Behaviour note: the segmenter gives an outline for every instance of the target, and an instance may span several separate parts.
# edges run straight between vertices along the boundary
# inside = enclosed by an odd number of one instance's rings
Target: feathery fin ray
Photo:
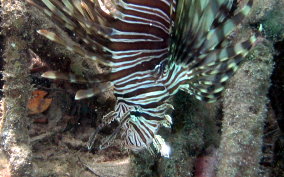
[[[189,72],[188,77],[191,78],[187,82],[189,86],[188,92],[196,96],[197,99],[209,102],[213,102],[217,100],[223,90],[226,83],[229,79],[237,70],[242,60],[256,41],[256,37],[252,36],[249,40],[233,44],[231,43],[229,36],[232,32],[242,21],[249,13],[252,6],[253,0],[249,0],[242,8],[236,10],[232,10],[232,1],[220,0],[201,1],[195,0],[190,1],[184,0],[180,0],[177,7],[177,18],[170,48],[170,62],[173,64],[180,64],[187,68]],[[190,22],[187,24],[184,23],[185,20]]]

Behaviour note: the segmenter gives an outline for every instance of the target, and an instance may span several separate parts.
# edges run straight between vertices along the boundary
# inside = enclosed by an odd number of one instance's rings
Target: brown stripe
[[[135,123],[131,122],[129,122],[135,130],[139,135],[144,143],[146,144],[146,139],[140,130],[141,129],[137,127]]]
[[[154,77],[151,76],[143,78],[144,79],[140,79],[138,78],[144,76],[144,74],[138,74],[133,77],[137,78],[138,79],[134,79],[128,82],[122,83],[124,84],[118,84],[120,83],[115,84],[115,87],[118,88],[122,88],[128,85],[139,83],[149,80],[147,81],[153,81],[154,83]],[[117,91],[120,91],[118,90],[114,89]]]
[[[164,3],[160,2],[162,1],[154,0],[149,1],[151,0],[125,0],[126,3],[130,3],[133,4],[146,6],[152,8],[157,8],[161,10],[167,14],[169,15],[170,11],[170,7]]]
[[[118,62],[116,63],[127,61],[132,61],[138,58],[146,57],[157,56],[161,55],[161,54],[165,53],[165,50],[157,52],[154,51],[144,52],[138,55],[132,56],[128,56],[118,59],[113,59],[110,61],[114,62]],[[121,55],[129,55],[134,54],[139,52],[130,52],[128,53],[120,54]],[[119,57],[119,53],[118,55]]]
[[[140,124],[146,128],[144,129],[148,130],[146,131],[150,133],[151,137],[149,137],[147,133],[145,133],[149,139],[153,138],[154,137],[154,133],[142,122],[144,121],[140,121]]]
[[[153,87],[145,88],[138,89],[134,91],[128,93],[122,94],[117,94],[116,92],[115,96],[118,97],[129,98],[139,95],[146,93],[154,92],[157,91],[164,90],[164,87],[162,86],[157,86]]]
[[[148,114],[144,112],[143,113],[142,111],[141,116],[148,120],[154,120],[159,121],[164,120],[160,117],[155,117]]]
[[[133,73],[141,71],[153,70],[157,64],[158,65],[164,58],[153,58],[153,59],[149,61],[143,62],[141,64],[137,65],[134,67],[123,70],[116,72],[112,73],[109,77],[109,80],[112,81],[125,77]]]

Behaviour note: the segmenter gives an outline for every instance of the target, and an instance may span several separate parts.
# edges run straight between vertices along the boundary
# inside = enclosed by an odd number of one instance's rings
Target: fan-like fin
[[[193,1],[179,0],[177,7],[177,18],[170,48],[170,55],[169,59],[172,64],[181,65],[188,70],[189,85],[188,92],[196,96],[200,100],[204,100],[209,102],[213,102],[219,97],[227,82],[237,70],[242,60],[256,41],[256,37],[252,36],[249,40],[234,44],[230,41],[229,36],[249,13],[252,6],[253,0],[248,0],[247,2],[242,8],[234,10],[232,8],[232,1],[224,0],[214,0],[206,1],[191,0]],[[184,23],[184,21],[189,21],[189,23]]]
[[[56,71],[48,71],[44,73],[41,76],[45,78],[57,80],[64,80],[69,81],[72,83],[91,83],[89,84],[96,83],[101,83],[108,82],[110,79],[110,75],[109,73],[105,73],[93,75],[93,76],[90,80],[89,78],[87,79],[84,77],[70,73],[64,73]]]
[[[48,71],[44,73],[41,76],[45,78],[52,79],[64,80],[68,81],[72,83],[88,83],[91,81],[86,80],[84,77],[80,76],[70,73],[63,73],[56,71]]]
[[[79,99],[89,98],[99,94],[100,93],[102,93],[110,89],[113,85],[109,82],[105,83],[101,83],[97,85],[90,89],[82,90],[77,91],[75,96],[75,100],[81,100]]]
[[[85,57],[93,60],[103,65],[112,66],[111,62],[109,45],[108,43],[114,30],[106,26],[107,18],[103,18],[102,15],[109,16],[108,18],[112,18],[111,15],[105,14],[107,13],[102,14],[102,11],[99,11],[99,7],[98,1],[84,0],[36,0],[28,0],[26,1],[35,6],[43,12],[53,20],[56,24],[62,28],[65,28],[73,32],[76,34],[76,38],[80,39],[80,44],[74,41],[59,34],[45,30],[39,30],[38,33],[53,41],[58,43],[64,46],[69,50],[71,50]]]
[[[94,88],[83,90],[76,91],[75,100],[78,100],[95,96],[108,90],[114,85],[109,82],[103,83],[100,82],[100,80],[88,80],[81,76],[70,73],[63,73],[55,71],[48,71],[44,73],[43,72],[42,77],[50,79],[63,80],[70,81],[68,82],[75,83],[96,83],[96,85],[92,87]]]
[[[84,57],[94,60],[94,61],[104,65],[107,66],[111,66],[111,62],[110,62],[106,60],[101,59],[101,56],[97,54],[86,50],[79,45],[80,44],[74,43],[74,42],[64,38],[64,37],[58,34],[58,35],[52,32],[45,30],[38,30],[37,32],[50,40],[62,45],[66,47],[67,50],[73,51],[79,54]]]
[[[182,62],[187,59],[186,55],[191,54],[193,55],[203,42],[205,40],[208,33],[216,22],[222,23],[226,16],[226,12],[231,10],[232,4],[232,0],[203,0],[205,1],[193,0],[189,1],[185,0],[180,0],[177,5],[177,12],[174,31],[173,35],[171,39],[170,53],[171,55],[170,60],[177,62]]]
[[[206,62],[206,59],[214,58],[219,55],[218,60],[207,64],[202,65],[202,64],[192,69],[189,75],[190,79],[189,83],[190,87],[190,91],[189,92],[196,96],[197,99],[202,100],[209,102],[213,102],[217,100],[223,90],[226,83],[233,75],[237,70],[241,62],[256,41],[256,37],[252,36],[249,40],[222,49],[210,52],[206,58],[203,62]]]

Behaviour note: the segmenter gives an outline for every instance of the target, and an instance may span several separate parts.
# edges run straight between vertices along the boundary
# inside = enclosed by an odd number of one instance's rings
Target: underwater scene
[[[284,177],[284,0],[0,0],[0,177]]]

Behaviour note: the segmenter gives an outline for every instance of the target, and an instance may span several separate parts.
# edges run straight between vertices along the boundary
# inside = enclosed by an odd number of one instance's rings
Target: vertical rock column
[[[229,84],[224,94],[223,110],[224,114],[222,125],[222,137],[219,151],[220,153],[220,163],[218,169],[218,177],[253,177],[258,176],[259,168],[259,162],[262,155],[261,149],[262,145],[263,128],[265,119],[267,115],[267,106],[268,100],[267,95],[270,84],[270,78],[273,67],[273,52],[271,47],[268,42],[264,42],[256,47],[248,59],[244,63],[240,69],[232,79]]]
[[[4,98],[4,115],[1,124],[1,148],[3,148],[9,158],[11,176],[16,177],[25,177],[32,176],[32,158],[31,149],[29,144],[28,127],[28,120],[26,106],[31,89],[29,77],[29,71],[28,67],[29,63],[29,58],[27,54],[27,44],[25,40],[23,40],[23,32],[26,25],[29,25],[26,19],[24,1],[20,0],[6,1],[8,0],[1,0],[1,33],[4,37],[3,45],[4,45],[3,53],[4,65],[3,78],[5,83],[3,88]]]

